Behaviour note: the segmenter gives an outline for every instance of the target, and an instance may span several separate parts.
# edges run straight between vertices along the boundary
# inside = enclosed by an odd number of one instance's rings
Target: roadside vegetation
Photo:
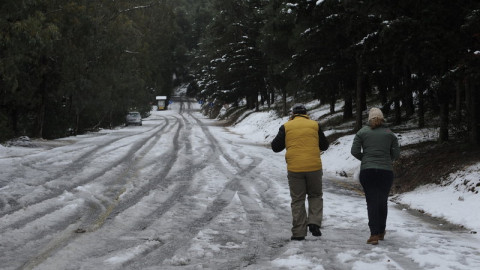
[[[226,104],[232,105],[230,110],[235,111],[237,106],[255,111],[275,110],[280,117],[287,115],[293,103],[319,100],[323,105],[329,104],[333,118],[317,119],[332,128],[341,126],[344,131],[329,135],[330,141],[355,132],[364,125],[367,108],[374,105],[380,107],[388,119],[389,124],[396,132],[426,128],[438,129],[438,136],[427,143],[409,146],[395,164],[396,180],[393,192],[404,192],[426,183],[440,183],[448,174],[479,161],[480,128],[479,121],[480,89],[480,5],[474,1],[399,1],[277,1],[213,1],[214,19],[208,26],[200,45],[193,89],[196,97],[205,100],[204,112],[210,115]],[[249,9],[251,12],[235,12]]]
[[[0,12],[0,141],[22,136],[50,139],[102,128],[109,128],[122,124],[126,111],[134,109],[144,113],[149,110],[157,94],[170,96],[177,85],[187,85],[187,94],[202,102],[205,113],[214,118],[226,106],[258,111],[265,108],[276,110],[280,116],[286,115],[292,102],[320,100],[322,104],[329,104],[331,112],[342,110],[341,122],[354,121],[353,132],[363,126],[362,117],[367,108],[367,101],[375,101],[395,126],[414,121],[417,128],[432,124],[439,128],[437,143],[459,141],[473,147],[480,145],[480,4],[473,0],[451,1],[380,1],[320,0],[316,1],[294,0],[232,0],[84,1],[8,0],[2,2]],[[341,109],[334,106],[342,101]]]
[[[16,137],[25,136],[49,139],[78,134],[102,128],[110,128],[124,123],[126,113],[131,110],[139,111],[144,115],[149,112],[156,96],[169,95],[182,76],[188,50],[187,39],[194,38],[187,16],[179,6],[190,6],[185,1],[157,1],[143,0],[97,1],[5,0],[0,3],[0,142]]]

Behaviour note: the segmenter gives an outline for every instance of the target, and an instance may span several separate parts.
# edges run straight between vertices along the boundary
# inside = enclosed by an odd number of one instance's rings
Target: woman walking
[[[356,158],[361,161],[360,176],[360,182],[363,188],[366,198],[370,232],[371,235],[367,241],[367,244],[377,245],[378,241],[384,239],[388,209],[387,203],[389,194],[393,181],[393,161],[399,158],[400,152],[398,140],[394,133],[384,125],[384,119],[382,111],[376,107],[369,110],[368,121],[368,125],[359,130],[355,136],[351,149],[351,154]]]

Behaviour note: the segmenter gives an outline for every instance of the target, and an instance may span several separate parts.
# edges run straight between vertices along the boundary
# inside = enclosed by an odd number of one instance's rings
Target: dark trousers
[[[387,207],[389,193],[393,182],[393,173],[392,171],[376,169],[365,169],[360,171],[360,181],[364,191],[366,198],[369,222],[368,224],[370,229],[371,235],[376,235],[385,232],[388,209],[388,205]]]

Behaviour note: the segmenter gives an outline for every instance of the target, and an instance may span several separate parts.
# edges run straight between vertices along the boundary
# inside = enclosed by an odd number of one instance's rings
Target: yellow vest
[[[285,130],[285,140],[286,152],[285,156],[287,164],[287,170],[294,172],[308,172],[320,170],[322,169],[322,164],[320,155],[318,130],[320,129],[317,122],[309,119],[305,114],[301,116],[298,116],[284,124]]]

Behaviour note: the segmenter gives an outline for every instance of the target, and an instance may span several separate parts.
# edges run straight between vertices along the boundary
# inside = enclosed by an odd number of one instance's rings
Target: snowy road
[[[216,121],[204,119],[195,103],[177,100],[168,111],[155,112],[138,127],[125,127],[115,130],[45,142],[36,147],[0,157],[0,269],[325,269],[480,269],[480,242],[478,236],[459,229],[414,215],[391,204],[386,239],[377,246],[365,245],[368,231],[364,198],[354,187],[356,183],[326,174],[324,180],[324,222],[320,239],[309,235],[305,242],[290,242],[290,203],[283,154],[274,154],[268,146],[251,143],[240,135],[231,133]]]

